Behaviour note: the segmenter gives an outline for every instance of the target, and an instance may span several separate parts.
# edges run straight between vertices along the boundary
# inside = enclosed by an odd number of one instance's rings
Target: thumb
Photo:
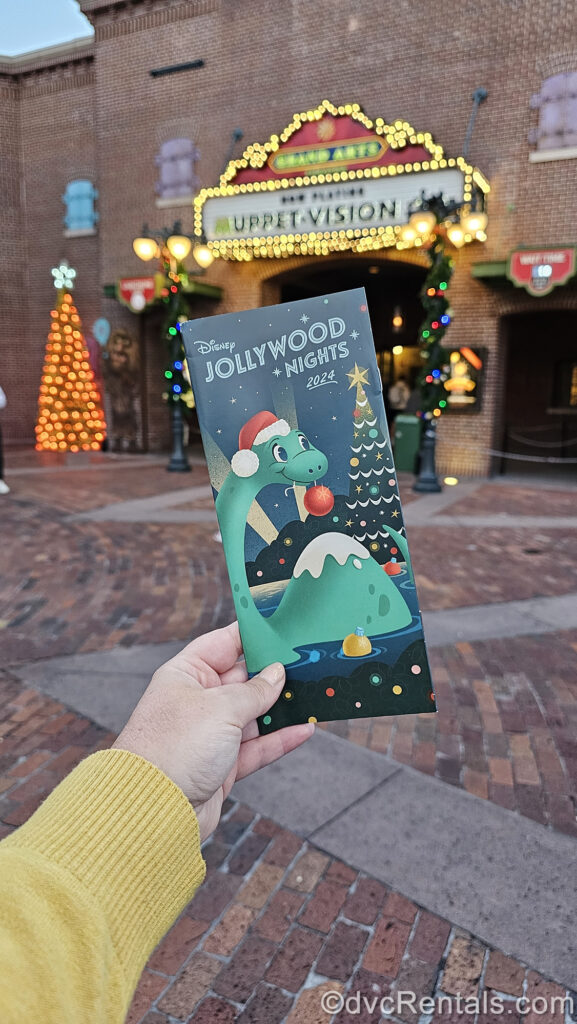
[[[256,676],[242,683],[234,683],[223,686],[217,691],[226,703],[227,717],[234,724],[243,728],[257,717],[263,714],[270,708],[277,698],[285,680],[285,667],[280,663],[275,663],[266,667]]]

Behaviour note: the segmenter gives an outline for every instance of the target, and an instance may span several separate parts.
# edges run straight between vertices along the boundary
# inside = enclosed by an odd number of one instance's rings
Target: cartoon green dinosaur
[[[343,533],[329,532],[317,536],[305,547],[297,561],[279,607],[268,617],[264,617],[254,604],[247,578],[244,553],[244,538],[248,513],[258,493],[270,484],[285,487],[311,484],[325,475],[328,468],[327,457],[311,444],[302,431],[293,429],[270,413],[263,411],[248,421],[239,438],[240,450],[232,459],[231,468],[217,496],[216,507],[238,617],[241,621],[246,661],[249,672],[256,672],[275,659],[287,664],[299,659],[297,647],[341,640],[360,626],[372,636],[402,629],[412,621],[411,612],[392,580],[359,542]],[[405,539],[395,531],[386,527],[408,562],[408,552]]]

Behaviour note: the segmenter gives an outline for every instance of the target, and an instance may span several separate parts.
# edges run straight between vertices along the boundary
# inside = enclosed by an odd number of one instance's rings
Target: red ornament
[[[354,415],[354,418],[359,418],[361,414],[361,412],[359,409],[355,408],[353,415]]]
[[[402,571],[401,567],[398,562],[392,561],[388,561],[383,567],[385,572],[389,575],[392,576],[400,574]]]
[[[334,496],[330,489],[323,485],[316,485],[307,490],[304,496],[304,506],[308,513],[315,516],[322,516],[328,514],[332,509],[334,505]]]

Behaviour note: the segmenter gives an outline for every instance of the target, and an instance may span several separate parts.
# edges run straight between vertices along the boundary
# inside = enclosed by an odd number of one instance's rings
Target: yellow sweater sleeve
[[[141,972],[150,953],[197,890],[205,876],[197,819],[183,792],[155,766],[136,755],[117,749],[98,752],[85,759],[51,794],[27,823],[0,843],[0,1021],[4,1024],[118,1024],[123,1022]]]

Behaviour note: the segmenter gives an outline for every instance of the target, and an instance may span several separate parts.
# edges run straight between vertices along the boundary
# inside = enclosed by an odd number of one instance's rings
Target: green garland
[[[449,375],[449,354],[442,344],[442,340],[451,321],[447,291],[454,269],[454,262],[446,253],[444,239],[436,234],[429,250],[430,267],[421,292],[421,299],[425,312],[425,317],[420,328],[421,355],[424,361],[423,368],[418,380],[421,390],[421,407],[417,415],[423,419],[429,420],[439,418],[446,405],[446,392],[442,385]]]

